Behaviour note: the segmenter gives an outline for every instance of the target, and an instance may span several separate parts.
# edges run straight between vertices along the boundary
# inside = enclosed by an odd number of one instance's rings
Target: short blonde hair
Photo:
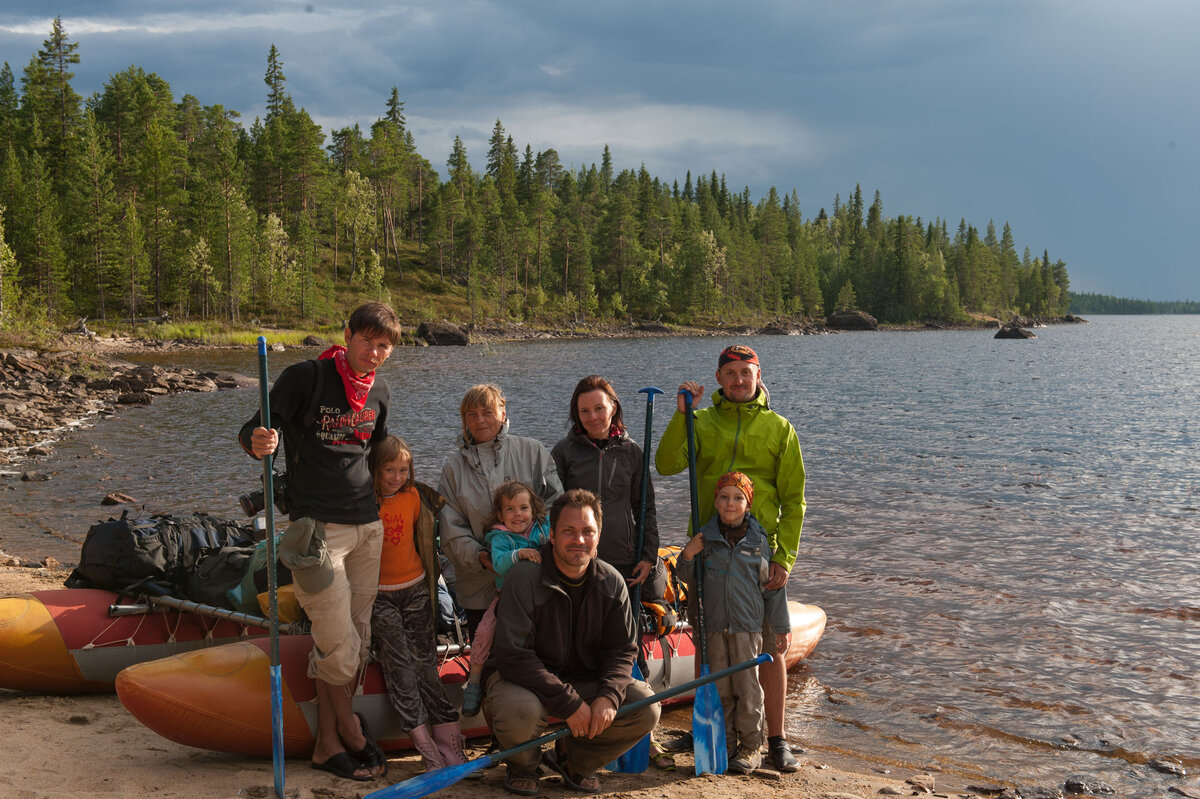
[[[460,416],[464,436],[471,437],[466,424],[466,416],[469,410],[478,407],[491,407],[498,415],[506,408],[506,400],[500,387],[490,382],[473,386],[465,393],[460,405]]]

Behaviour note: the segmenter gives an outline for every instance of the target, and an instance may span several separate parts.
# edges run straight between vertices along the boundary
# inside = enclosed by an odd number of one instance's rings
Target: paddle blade
[[[432,794],[459,782],[474,773],[493,764],[493,756],[484,756],[461,764],[453,765],[425,773],[366,795],[365,799],[418,799]]]
[[[648,768],[650,755],[650,735],[647,734],[624,753],[605,767],[610,771],[622,773],[642,773]],[[632,677],[636,680],[643,680],[644,678],[640,669],[635,661],[632,670]]]
[[[693,728],[695,771],[697,775],[707,773],[718,775],[724,774],[727,769],[728,754],[726,744],[724,715],[718,691],[714,684],[708,683],[696,689],[693,707]],[[701,666],[701,678],[708,675],[709,669],[707,664]]]
[[[284,761],[282,686],[281,667],[277,661],[269,667],[270,674],[273,752],[274,786],[278,799],[284,799],[285,778]]]

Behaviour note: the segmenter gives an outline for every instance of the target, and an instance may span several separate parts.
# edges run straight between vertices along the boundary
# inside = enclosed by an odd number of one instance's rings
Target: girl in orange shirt
[[[405,442],[394,435],[374,445],[370,461],[384,534],[380,564],[379,589],[373,608],[372,633],[390,701],[423,760],[427,771],[465,762],[457,709],[449,700],[439,678],[433,604],[430,597],[435,596],[438,570],[434,519],[444,500],[435,490],[415,481],[412,454]]]

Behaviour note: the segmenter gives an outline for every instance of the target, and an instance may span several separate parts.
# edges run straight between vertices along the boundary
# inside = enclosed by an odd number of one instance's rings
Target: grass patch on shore
[[[217,347],[224,346],[253,347],[261,334],[269,344],[281,343],[287,346],[300,346],[308,336],[315,336],[331,342],[340,342],[342,337],[341,327],[337,325],[317,325],[310,328],[299,328],[264,326],[232,326],[224,322],[188,320],[176,322],[142,324],[131,329],[128,325],[117,325],[107,330],[102,323],[97,325],[96,333],[103,337],[122,335],[141,341],[177,341]]]

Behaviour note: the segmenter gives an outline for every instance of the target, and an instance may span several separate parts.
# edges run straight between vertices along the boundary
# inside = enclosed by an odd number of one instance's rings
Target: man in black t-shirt
[[[374,301],[355,309],[344,332],[345,346],[333,346],[316,360],[297,363],[281,372],[270,393],[273,429],[263,428],[257,413],[240,429],[239,442],[250,455],[260,458],[276,450],[282,430],[287,466],[286,496],[291,522],[280,546],[280,560],[291,567],[295,595],[311,621],[314,645],[307,670],[317,689],[318,725],[311,766],[355,780],[368,780],[386,773],[386,759],[352,706],[356,674],[368,657],[371,608],[377,590],[382,533],[367,459],[373,444],[386,436],[389,388],[375,371],[387,359],[400,336],[400,324],[392,308]]]

